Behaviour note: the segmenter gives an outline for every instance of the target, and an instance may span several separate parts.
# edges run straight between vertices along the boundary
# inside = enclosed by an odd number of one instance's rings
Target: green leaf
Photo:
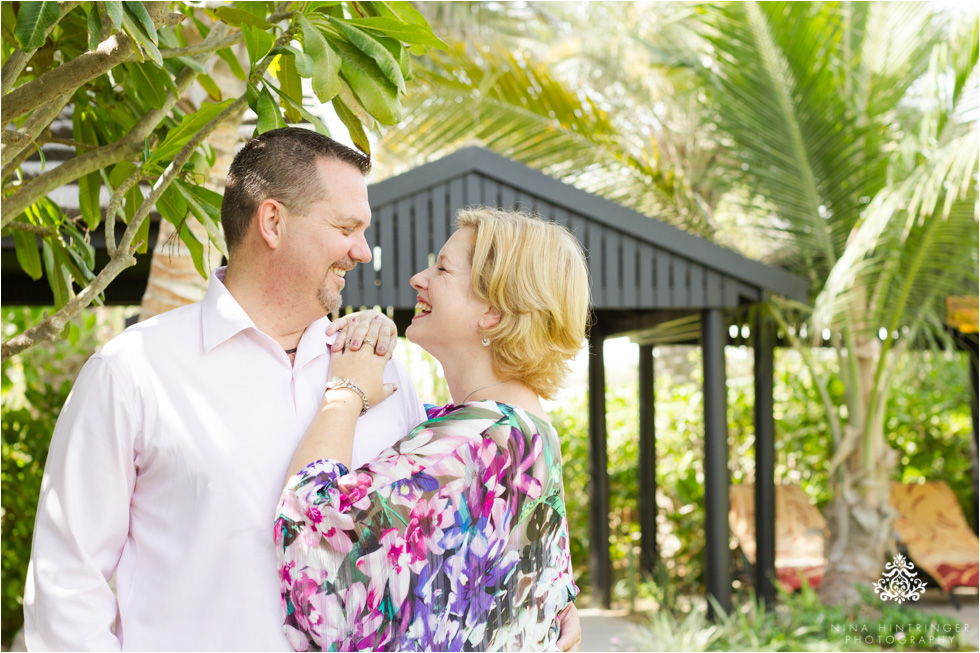
[[[410,2],[404,1],[391,1],[389,2],[378,2],[374,5],[378,7],[380,15],[399,19],[406,23],[417,25],[427,28],[429,27],[428,22],[422,14],[416,10]]]
[[[242,31],[249,57],[253,68],[272,48],[274,40],[270,34],[263,30],[246,24],[242,26]]]
[[[104,4],[107,13],[112,23],[114,31],[118,31],[122,27],[124,13],[123,4],[121,1],[110,1],[106,0]]]
[[[153,154],[148,163],[162,162],[172,159],[180,150],[197,132],[234,102],[233,98],[220,103],[204,103],[199,110],[191,114],[186,114],[176,129],[171,130]]]
[[[405,83],[398,60],[380,43],[367,33],[344,21],[331,17],[327,18],[354,46],[373,60],[384,75],[402,93],[406,92]]]
[[[363,125],[357,117],[347,106],[339,96],[333,100],[333,106],[338,116],[347,128],[353,143],[366,154],[370,155],[370,142],[364,129]]]
[[[100,191],[102,183],[100,173],[96,171],[78,178],[80,211],[89,229],[94,229],[101,221]],[[98,141],[93,123],[94,117],[80,105],[76,103],[73,115],[73,137],[76,141],[92,145],[98,145]]]
[[[228,47],[217,51],[217,55],[228,65],[230,70],[234,76],[243,81],[247,78],[247,74],[236,57]]]
[[[342,61],[320,32],[306,17],[301,15],[300,20],[304,37],[304,52],[309,55],[315,66],[312,82],[314,92],[319,100],[325,103],[332,99],[339,91],[339,75],[342,65]]]
[[[430,28],[419,24],[407,23],[387,17],[367,17],[351,19],[349,23],[362,29],[380,33],[398,40],[404,43],[424,45],[442,49],[448,48],[447,44],[433,34]]]
[[[256,134],[261,134],[274,129],[285,126],[279,110],[279,106],[267,88],[263,88],[260,92],[256,104],[257,121],[256,130]]]
[[[276,91],[280,96],[280,101],[288,104],[301,115],[303,119],[312,124],[317,132],[326,136],[330,136],[330,132],[328,128],[322,120],[307,110],[303,106],[301,102],[284,95],[281,91],[267,82],[267,86]]]
[[[206,279],[208,278],[208,272],[205,260],[205,251],[203,246],[194,235],[188,226],[186,220],[180,224],[178,233],[180,238],[187,248],[193,260],[195,267],[201,276]]]
[[[44,239],[42,243],[42,256],[46,277],[52,292],[56,309],[63,307],[70,299],[68,272],[61,264],[60,256],[56,257],[55,251],[48,240]]]
[[[396,87],[388,83],[375,62],[350,44],[337,41],[336,44],[342,57],[341,73],[360,102],[371,115],[383,124],[395,124],[402,118],[402,107],[398,99]]]
[[[87,19],[88,43],[89,50],[95,50],[100,42],[100,38],[102,27],[100,12],[97,6],[93,5],[90,10]]]
[[[37,236],[31,232],[16,229],[11,232],[14,238],[17,260],[21,267],[28,276],[34,280],[38,280],[42,276],[41,259],[38,249]]]
[[[172,223],[175,227],[179,227],[185,220],[188,212],[187,204],[178,190],[171,184],[162,194],[155,206],[162,217]]]
[[[152,19],[143,5],[141,1],[125,0],[123,3],[125,9],[140,25],[145,33],[154,44],[158,44],[158,38],[156,28]]]
[[[216,16],[222,21],[235,27],[240,27],[244,24],[260,28],[264,30],[272,27],[271,23],[253,13],[238,8],[227,6],[219,6],[215,11]]]
[[[290,54],[282,54],[277,72],[277,77],[280,83],[280,93],[301,103],[303,95],[302,83],[295,64],[295,57]],[[280,98],[280,103],[285,112],[286,118],[291,122],[298,122],[302,120],[301,114],[288,102],[284,98]]]
[[[213,100],[220,102],[221,100],[221,92],[219,87],[210,76],[202,73],[197,75],[197,81]]]
[[[315,73],[316,67],[311,57],[302,51],[290,46],[286,46],[281,49],[285,52],[291,53],[295,59],[294,64],[299,75],[304,78],[311,78]]]
[[[135,91],[139,98],[143,100],[150,106],[157,109],[161,108],[166,101],[167,93],[166,86],[160,75],[166,74],[151,64],[145,63],[126,63],[122,65],[129,75]]]
[[[95,267],[95,249],[71,222],[65,222],[62,228],[65,233],[69,236],[70,242],[70,248],[78,253],[81,259],[81,263],[90,271]]]
[[[47,30],[59,20],[60,10],[57,2],[44,1],[42,2],[22,2],[17,17],[17,23],[14,34],[22,50],[27,52],[37,49],[44,43]]]
[[[162,56],[155,42],[155,31],[152,38],[145,33],[141,26],[131,16],[129,12],[126,12],[123,17],[123,29],[126,33],[134,42],[134,49],[142,62],[143,58],[142,54],[144,50],[159,67],[163,67],[163,61]]]
[[[206,73],[206,68],[202,65],[196,61],[195,57],[184,56],[175,58],[189,68],[200,74]]]

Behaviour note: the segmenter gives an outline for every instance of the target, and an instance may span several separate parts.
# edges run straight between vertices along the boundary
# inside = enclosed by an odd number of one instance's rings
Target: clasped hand
[[[338,334],[331,350],[330,377],[346,377],[364,392],[371,408],[383,401],[397,390],[396,385],[383,383],[383,372],[397,342],[397,330],[393,322],[380,312],[371,310],[352,313],[332,322],[326,330],[327,335]]]

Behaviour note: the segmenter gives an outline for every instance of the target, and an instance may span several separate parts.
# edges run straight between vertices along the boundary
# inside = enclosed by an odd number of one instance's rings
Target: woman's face
[[[420,272],[412,277],[411,284],[418,294],[415,317],[405,333],[407,338],[437,357],[459,351],[461,346],[466,347],[478,346],[483,336],[480,327],[480,320],[489,307],[472,292],[471,264],[475,235],[471,228],[464,228],[455,232],[441,250],[434,266]]]

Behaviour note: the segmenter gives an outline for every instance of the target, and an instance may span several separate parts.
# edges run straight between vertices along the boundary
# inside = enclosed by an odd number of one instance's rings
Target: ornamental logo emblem
[[[891,562],[886,564],[886,568],[881,578],[872,586],[882,601],[893,600],[900,604],[906,601],[917,601],[925,590],[926,584],[918,578],[913,565],[904,555],[898,553]]]

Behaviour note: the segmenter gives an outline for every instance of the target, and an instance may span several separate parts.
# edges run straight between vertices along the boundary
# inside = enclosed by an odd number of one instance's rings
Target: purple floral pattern
[[[289,481],[282,495],[275,532],[281,582],[285,635],[296,650],[486,651],[507,650],[557,650],[558,614],[578,593],[571,571],[558,438],[552,426],[513,406],[488,401],[429,409],[429,419],[362,469],[350,472],[338,461],[322,460],[310,464]]]

